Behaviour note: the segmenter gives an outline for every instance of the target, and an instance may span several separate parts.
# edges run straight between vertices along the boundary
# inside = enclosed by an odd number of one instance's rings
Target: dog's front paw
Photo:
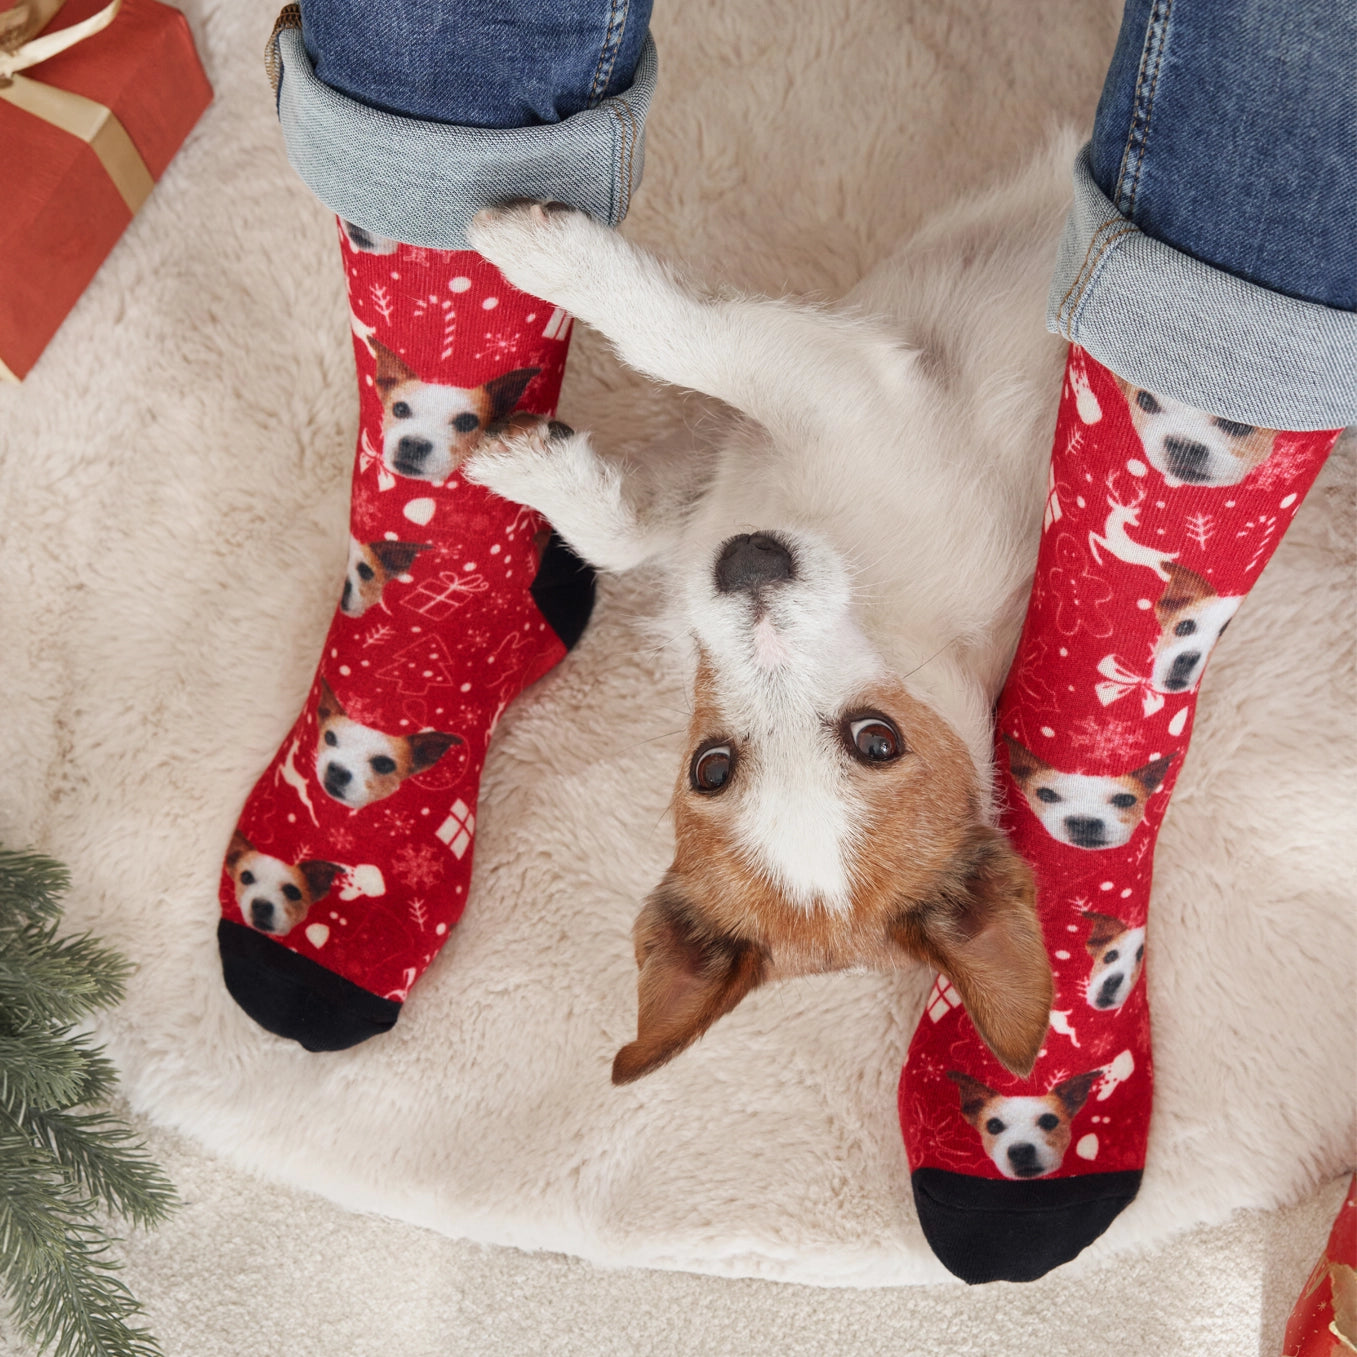
[[[593,462],[593,455],[585,435],[579,435],[563,422],[517,411],[505,420],[488,427],[474,455],[464,464],[463,473],[466,479],[483,486],[504,498],[548,512],[544,499],[551,499],[563,478],[561,461]],[[581,445],[573,458],[569,453],[575,444]],[[572,478],[567,470],[563,480],[568,483]]]
[[[614,233],[575,208],[560,204],[520,200],[480,211],[466,230],[470,246],[500,269],[507,279],[522,291],[569,308],[572,286],[579,278],[584,262],[608,247]]]

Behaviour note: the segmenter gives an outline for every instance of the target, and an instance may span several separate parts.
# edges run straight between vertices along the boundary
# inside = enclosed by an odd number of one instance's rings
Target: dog
[[[315,763],[317,778],[328,796],[355,811],[394,794],[406,779],[431,769],[451,747],[464,743],[458,735],[432,730],[422,731],[409,736],[389,735],[351,720],[326,681],[322,678],[317,707],[318,738]]]
[[[1145,926],[1131,928],[1120,919],[1087,909],[1083,915],[1093,926],[1085,944],[1093,963],[1085,988],[1087,1003],[1096,1010],[1120,1009],[1134,988],[1143,968],[1145,944]]]
[[[1148,391],[1117,377],[1117,383],[1127,401],[1129,416],[1144,448],[1147,461],[1161,473],[1169,486],[1195,485],[1219,487],[1237,484],[1273,453],[1277,431],[1208,415],[1166,396]]]
[[[407,571],[419,553],[429,549],[430,544],[382,540],[364,544],[351,537],[345,578],[340,605],[342,613],[351,618],[361,618],[367,610],[380,602],[385,585],[389,579],[400,576]]]
[[[1034,814],[1053,838],[1075,848],[1098,850],[1124,846],[1143,818],[1148,799],[1161,785],[1178,751],[1157,757],[1144,765],[1121,775],[1104,776],[1059,772],[1038,758],[1014,738],[1005,733],[1010,772]]]
[[[350,246],[355,252],[379,255],[392,255],[399,249],[399,242],[375,234],[353,223],[340,219],[341,229]]]
[[[234,883],[237,905],[246,924],[261,932],[278,937],[284,936],[304,920],[311,907],[327,895],[336,878],[346,870],[342,866],[325,860],[310,860],[292,864],[260,852],[237,830],[233,835],[225,859],[225,868]]]
[[[958,1085],[963,1116],[979,1132],[984,1150],[1003,1175],[1010,1179],[1029,1179],[1046,1176],[1059,1169],[1071,1139],[1071,1122],[1085,1104],[1092,1085],[1102,1071],[1096,1070],[1068,1078],[1041,1096],[1004,1097],[975,1078],[958,1071],[948,1071],[946,1076]]]
[[[374,338],[366,341],[376,358],[374,384],[383,407],[382,460],[386,469],[397,476],[438,483],[445,482],[479,441],[486,426],[507,418],[540,368],[517,368],[470,390],[421,380],[400,357]]]
[[[1240,596],[1221,596],[1201,575],[1166,561],[1163,566],[1168,575],[1168,583],[1155,605],[1155,614],[1162,632],[1154,647],[1151,686],[1159,692],[1173,694],[1191,691],[1197,686],[1212,650],[1243,601]]]
[[[595,453],[587,434],[536,423],[484,441],[462,468],[466,478],[543,512],[578,554],[602,570],[659,569],[676,659],[692,677],[692,714],[674,792],[675,857],[637,917],[638,1036],[615,1056],[613,1082],[630,1082],[671,1059],[762,984],[816,972],[929,964],[947,974],[988,1046],[1010,1071],[1029,1072],[1048,1030],[1053,979],[1035,914],[1032,873],[993,825],[992,710],[1021,626],[1038,544],[1064,350],[1043,325],[1050,258],[1066,212],[1070,138],[1011,186],[955,208],[878,266],[836,310],[705,290],[572,208],[518,202],[477,215],[469,241],[516,285],[593,325],[641,372],[722,400],[733,412],[714,445],[622,466]]]

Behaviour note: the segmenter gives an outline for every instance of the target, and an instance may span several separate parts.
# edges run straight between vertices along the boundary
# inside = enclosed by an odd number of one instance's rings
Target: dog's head
[[[1272,453],[1277,431],[1208,415],[1171,398],[1151,392],[1118,378],[1117,382],[1127,400],[1132,423],[1141,440],[1148,462],[1161,472],[1170,486],[1192,485],[1223,486],[1237,484]]]
[[[406,572],[418,554],[429,549],[429,544],[385,540],[363,543],[351,538],[345,579],[340,606],[345,615],[356,619],[379,602],[386,582]]]
[[[1041,1096],[1005,1097],[973,1077],[955,1070],[946,1075],[958,1085],[963,1116],[980,1134],[984,1150],[1004,1176],[1011,1179],[1029,1179],[1047,1175],[1059,1168],[1071,1139],[1070,1123],[1084,1105],[1093,1083],[1102,1071],[1095,1070],[1068,1078]]]
[[[1151,686],[1162,693],[1180,693],[1196,687],[1210,653],[1242,602],[1242,597],[1221,595],[1200,575],[1170,562],[1164,565],[1169,580],[1154,609],[1162,633],[1154,647]]]
[[[1107,1010],[1120,1008],[1134,988],[1143,968],[1145,944],[1145,926],[1131,928],[1119,919],[1088,909],[1083,915],[1091,923],[1091,931],[1085,945],[1092,959],[1092,966],[1085,987],[1087,1002],[1096,1009]]]
[[[237,905],[246,923],[257,930],[275,936],[285,936],[304,919],[312,905],[327,895],[335,879],[345,869],[334,863],[322,860],[310,860],[292,864],[258,851],[238,830],[233,835],[225,860],[225,867],[234,884]]]
[[[646,1074],[682,1050],[759,984],[794,976],[844,969],[892,969],[922,960],[949,976],[984,1040],[1010,1070],[1029,1070],[1048,1028],[1052,981],[1035,914],[1032,874],[1002,836],[981,821],[982,796],[973,757],[951,726],[885,666],[852,619],[847,574],[835,552],[805,535],[741,534],[716,547],[712,561],[687,579],[686,620],[697,636],[699,657],[686,751],[674,798],[676,850],[671,867],[640,913],[634,931],[638,976],[638,1038],[618,1053],[612,1077],[619,1084]]]
[[[318,740],[316,754],[316,773],[323,789],[330,797],[351,809],[359,809],[394,793],[406,779],[432,768],[452,746],[463,743],[459,736],[429,729],[409,736],[389,735],[351,720],[326,682],[322,678],[317,708]]]
[[[1122,775],[1104,776],[1059,772],[1038,758],[1014,738],[1005,734],[1010,772],[1033,812],[1050,835],[1072,847],[1095,850],[1119,847],[1127,843],[1144,816],[1147,799],[1159,788],[1178,753],[1174,751]]]
[[[486,426],[509,415],[539,368],[523,368],[508,372],[471,390],[421,381],[402,359],[374,339],[370,342],[376,361],[374,384],[383,406],[382,458],[387,469],[398,476],[442,483],[471,452]]]

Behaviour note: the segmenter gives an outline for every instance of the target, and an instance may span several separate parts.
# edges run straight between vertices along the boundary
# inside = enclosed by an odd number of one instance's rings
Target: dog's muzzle
[[[755,591],[767,585],[793,578],[795,573],[794,559],[788,548],[775,537],[762,532],[751,534],[740,534],[729,539],[722,545],[715,564],[716,589],[723,594],[741,591]]]

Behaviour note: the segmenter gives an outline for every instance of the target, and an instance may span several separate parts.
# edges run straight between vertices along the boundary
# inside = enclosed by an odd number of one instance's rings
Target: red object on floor
[[[1357,1177],[1356,1173],[1350,1180],[1346,1197],[1338,1212],[1325,1250],[1313,1269],[1288,1321],[1281,1357],[1340,1357],[1357,1352]]]

